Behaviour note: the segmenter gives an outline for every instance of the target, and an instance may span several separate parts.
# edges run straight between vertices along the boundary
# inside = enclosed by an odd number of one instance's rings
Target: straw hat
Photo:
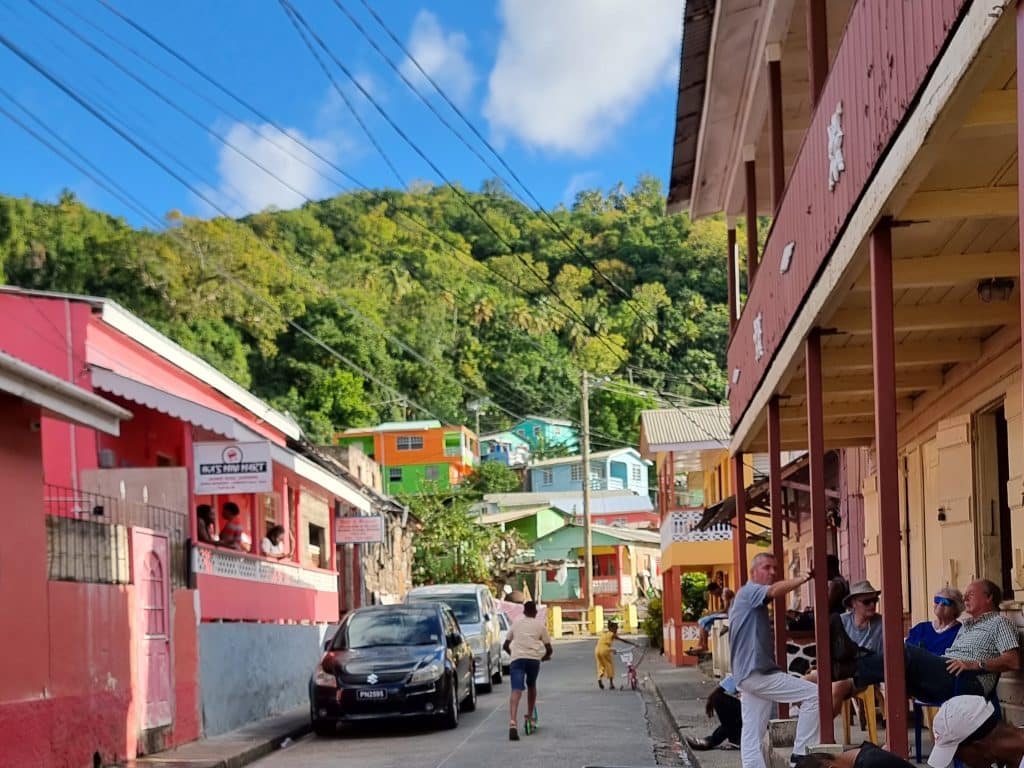
[[[854,583],[850,590],[850,594],[845,597],[843,601],[843,605],[848,608],[854,598],[867,595],[871,595],[876,597],[880,595],[880,590],[876,590],[868,580],[863,580]]]

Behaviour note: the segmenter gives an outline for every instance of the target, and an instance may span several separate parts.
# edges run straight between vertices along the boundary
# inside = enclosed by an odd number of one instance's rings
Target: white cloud
[[[333,186],[320,174],[335,175],[307,146],[323,157],[333,162],[336,156],[336,145],[331,141],[308,137],[293,128],[284,133],[267,124],[257,125],[236,122],[227,130],[225,138],[238,152],[226,146],[221,146],[218,163],[219,183],[216,191],[225,208],[235,216],[270,208],[289,209],[301,205],[305,200],[326,197],[334,191]],[[252,158],[261,168],[240,153]]]
[[[446,33],[435,15],[426,10],[421,10],[415,18],[407,47],[412,55],[422,67],[445,91],[452,100],[459,104],[465,104],[471,93],[477,77],[473,67],[467,56],[468,40],[464,34],[457,32]],[[404,75],[416,85],[426,85],[425,79],[410,59],[405,59],[400,67]]]
[[[682,5],[678,0],[644,0],[635,3],[616,0],[501,0],[501,14],[504,25],[494,68],[489,79],[489,94],[483,111],[499,141],[512,137],[536,148],[581,154],[591,153],[607,141],[652,91],[665,85],[666,72],[678,67]]]

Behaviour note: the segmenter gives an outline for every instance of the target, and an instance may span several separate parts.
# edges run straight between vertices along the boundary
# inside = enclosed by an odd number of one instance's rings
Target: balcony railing
[[[337,592],[337,574],[333,572],[307,569],[291,564],[268,560],[261,557],[240,552],[201,545],[197,545],[192,550],[192,569],[195,574],[215,576],[243,581],[309,589],[313,589],[319,592]]]
[[[84,491],[47,484],[44,488],[44,507],[47,529],[48,574],[49,580],[115,584],[131,583],[129,547],[129,528],[138,526],[168,535],[172,587],[181,588],[187,585],[185,548],[189,522],[186,513]]]
[[[662,545],[663,550],[667,549],[672,543],[679,542],[693,543],[697,542],[728,541],[732,540],[732,527],[727,523],[716,524],[705,530],[696,530],[696,525],[701,520],[702,512],[679,512],[671,513],[663,522],[661,527]]]
[[[633,594],[633,577],[627,573],[620,576],[604,577],[596,577],[593,581],[595,595],[602,594],[617,594],[621,591],[622,595],[629,595]]]

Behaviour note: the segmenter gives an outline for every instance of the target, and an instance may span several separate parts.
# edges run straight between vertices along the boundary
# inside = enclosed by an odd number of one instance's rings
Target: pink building
[[[0,585],[17,621],[3,630],[14,634],[3,647],[17,649],[18,674],[0,676],[0,750],[25,756],[14,764],[82,766],[132,757],[235,728],[254,719],[305,704],[307,680],[328,626],[359,592],[358,551],[353,564],[339,562],[338,552],[353,558],[353,546],[335,548],[334,521],[338,517],[379,512],[381,500],[306,443],[297,424],[109,300],[0,288],[0,366],[15,366],[40,385],[106,415],[106,421],[74,417],[33,399],[2,397],[0,472],[15,508],[0,546],[18,565]],[[238,550],[199,541],[196,506],[207,503],[215,510],[217,531],[226,523],[221,510],[234,501],[248,546]],[[286,556],[275,559],[258,554],[268,528],[283,526]]]

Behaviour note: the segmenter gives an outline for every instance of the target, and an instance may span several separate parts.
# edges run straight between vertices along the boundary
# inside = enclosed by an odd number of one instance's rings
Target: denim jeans
[[[946,668],[947,658],[936,655],[919,646],[904,646],[904,656],[907,694],[923,702],[943,702],[956,695],[985,695],[984,690],[976,675],[962,672],[959,678],[951,674]],[[880,653],[870,653],[857,659],[857,670],[854,676],[854,685],[859,688],[884,681],[884,655]]]

